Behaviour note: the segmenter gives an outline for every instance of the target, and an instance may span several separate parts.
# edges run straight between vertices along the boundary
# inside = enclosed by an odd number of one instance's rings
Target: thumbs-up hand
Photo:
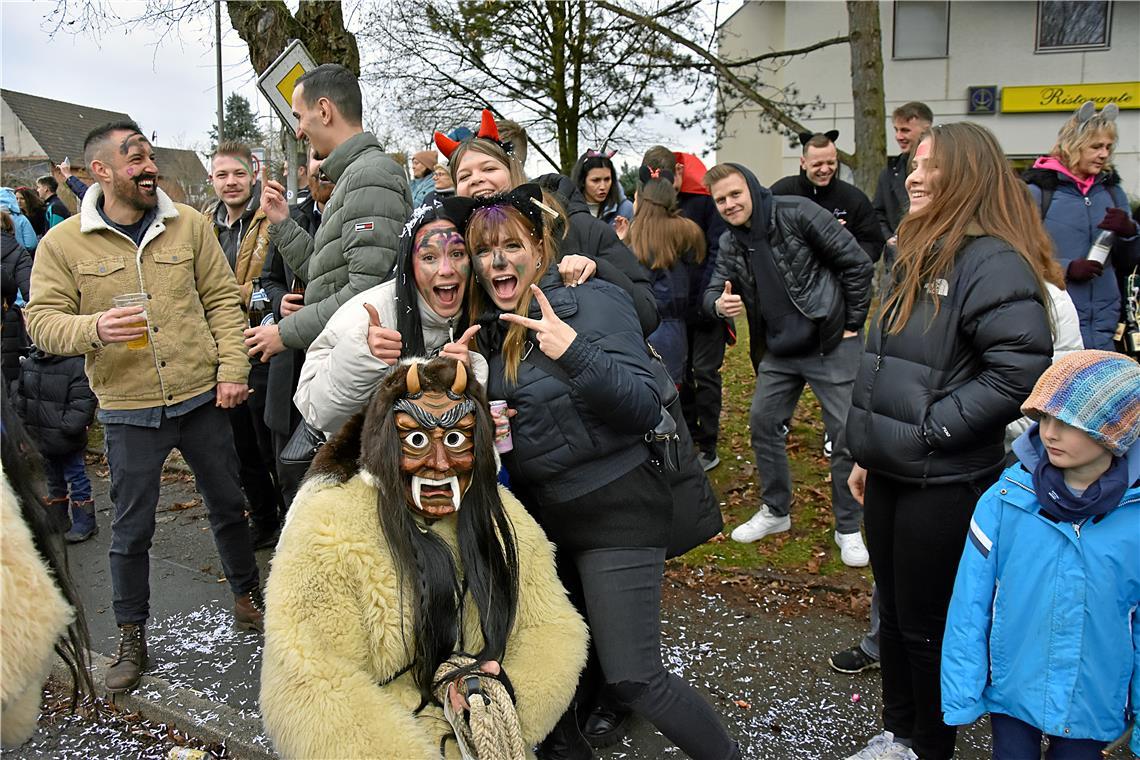
[[[465,363],[470,369],[471,365],[469,347],[470,342],[480,329],[480,325],[471,325],[456,341],[445,344],[439,356],[453,359]]]
[[[741,296],[732,294],[732,282],[725,280],[724,289],[720,297],[716,300],[715,305],[716,311],[719,316],[733,318],[737,317],[743,313],[743,304]]]
[[[398,331],[383,327],[377,309],[371,304],[365,303],[364,308],[368,312],[369,318],[366,340],[370,353],[375,357],[389,366],[393,366],[398,363],[402,350],[402,337]]]
[[[521,325],[535,332],[539,349],[552,360],[557,360],[562,356],[577,336],[577,332],[556,315],[545,295],[537,285],[531,284],[533,296],[539,305],[542,319],[535,320],[512,313],[501,314],[499,318],[503,321]]]

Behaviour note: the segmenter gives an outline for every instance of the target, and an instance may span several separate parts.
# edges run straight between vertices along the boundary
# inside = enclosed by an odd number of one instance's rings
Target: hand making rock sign
[[[557,316],[542,290],[535,284],[531,284],[530,289],[540,308],[542,317],[537,320],[511,313],[502,313],[499,318],[504,321],[521,325],[536,334],[539,349],[552,360],[557,360],[563,355],[577,336],[576,331]]]

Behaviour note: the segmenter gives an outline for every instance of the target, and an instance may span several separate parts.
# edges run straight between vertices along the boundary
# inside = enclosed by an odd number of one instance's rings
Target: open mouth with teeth
[[[432,289],[439,304],[443,307],[454,307],[459,305],[459,288],[458,284],[436,286]]]
[[[455,475],[447,478],[436,480],[413,475],[411,479],[412,498],[417,508],[421,513],[434,516],[443,516],[459,510],[462,496],[458,479]]]
[[[145,176],[147,177],[142,177],[136,180],[136,184],[139,189],[145,192],[154,193],[157,183],[156,177],[152,176]]]
[[[504,302],[508,302],[512,300],[518,289],[518,280],[517,276],[509,274],[492,277],[492,286],[497,297]]]

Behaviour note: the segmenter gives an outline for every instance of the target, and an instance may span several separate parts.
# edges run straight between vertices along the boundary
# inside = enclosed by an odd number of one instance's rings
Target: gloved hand
[[[1073,282],[1084,282],[1101,275],[1103,273],[1104,267],[1102,263],[1087,259],[1076,259],[1070,262],[1067,272],[1067,279]]]
[[[1136,234],[1136,225],[1128,216],[1127,212],[1121,209],[1113,207],[1108,209],[1104,218],[1098,225],[1099,229],[1107,230],[1114,233],[1119,237],[1127,238]]]

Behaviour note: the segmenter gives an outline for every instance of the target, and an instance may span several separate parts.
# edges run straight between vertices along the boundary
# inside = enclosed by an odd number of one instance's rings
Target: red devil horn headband
[[[450,138],[446,135],[438,131],[434,132],[434,141],[437,147],[444,156],[449,159],[454,152],[458,147],[460,143]]]
[[[490,109],[482,109],[481,123],[476,137],[489,139],[501,145],[509,153],[513,152],[500,139],[497,125]],[[437,147],[444,156],[449,159],[454,152],[459,147],[460,143],[437,130],[434,134],[434,141]]]

